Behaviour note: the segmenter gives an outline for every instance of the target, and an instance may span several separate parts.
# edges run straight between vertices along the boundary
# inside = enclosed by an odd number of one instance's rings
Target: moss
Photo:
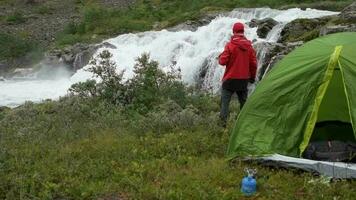
[[[320,36],[319,35],[320,30],[318,29],[313,29],[312,31],[306,32],[302,35],[293,41],[302,41],[306,42],[314,39]]]

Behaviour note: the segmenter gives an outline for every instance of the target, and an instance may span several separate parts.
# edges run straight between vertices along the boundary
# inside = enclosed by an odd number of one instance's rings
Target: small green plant
[[[55,9],[48,5],[42,5],[38,7],[36,11],[38,14],[44,15],[48,15],[53,14],[54,10]]]
[[[69,90],[72,94],[77,95],[81,97],[97,97],[103,100],[105,100],[117,105],[123,105],[127,104],[126,100],[127,86],[123,82],[123,71],[119,75],[116,71],[117,65],[111,59],[112,55],[109,51],[105,50],[96,58],[89,63],[92,65],[87,71],[91,72],[94,76],[94,77],[99,79],[99,81],[93,80],[89,80],[85,82],[74,84]]]
[[[20,24],[26,22],[26,19],[22,13],[18,11],[16,11],[10,15],[6,17],[6,22],[10,25],[15,25]]]

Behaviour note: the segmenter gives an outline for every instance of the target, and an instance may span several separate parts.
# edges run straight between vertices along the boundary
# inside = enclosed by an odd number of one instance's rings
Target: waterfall
[[[181,31],[173,32],[165,30],[157,31],[151,31],[134,34],[126,34],[104,41],[117,47],[116,49],[102,48],[98,50],[94,56],[105,50],[110,51],[113,55],[113,60],[117,63],[118,71],[126,70],[124,77],[128,79],[133,76],[133,68],[136,58],[143,53],[149,53],[152,58],[160,63],[160,67],[164,70],[173,63],[181,69],[183,81],[189,84],[194,84],[199,82],[204,89],[211,91],[217,91],[220,87],[220,83],[224,68],[218,65],[217,58],[230,38],[232,33],[231,28],[236,21],[246,23],[253,19],[261,19],[270,17],[280,23],[271,30],[266,39],[262,39],[257,36],[257,28],[250,28],[246,26],[245,34],[248,39],[252,40],[255,44],[262,43],[272,43],[277,41],[281,31],[285,24],[297,18],[314,18],[338,14],[335,12],[324,11],[312,9],[302,10],[297,8],[286,10],[277,10],[266,8],[258,8],[256,9],[237,9],[227,14],[220,15],[211,21],[208,25],[200,27],[195,31]],[[66,94],[67,90],[73,83],[91,78],[91,74],[84,70],[89,66],[85,66],[70,78],[64,77],[59,79],[42,81],[40,80],[29,80],[21,82],[15,81],[0,81],[0,105],[17,105],[22,103],[27,100],[38,101],[49,98],[54,99]],[[260,65],[263,63],[265,54],[269,50],[262,45],[257,45],[256,49]]]

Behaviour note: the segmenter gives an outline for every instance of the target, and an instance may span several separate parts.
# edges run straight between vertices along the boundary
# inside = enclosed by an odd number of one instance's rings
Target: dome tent
[[[329,35],[316,39],[305,44],[288,55],[273,68],[259,84],[246,103],[238,117],[230,139],[227,154],[230,159],[239,156],[257,156],[277,154],[295,157],[300,157],[311,140],[330,138],[341,140],[355,140],[356,136],[356,33],[347,32]],[[317,125],[322,123],[331,126],[320,130]],[[332,127],[332,122],[342,122],[343,126]]]

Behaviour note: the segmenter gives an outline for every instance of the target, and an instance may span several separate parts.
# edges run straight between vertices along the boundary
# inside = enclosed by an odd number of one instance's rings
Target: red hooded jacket
[[[231,41],[226,44],[224,51],[220,54],[219,59],[219,64],[225,66],[226,66],[225,72],[223,77],[223,81],[230,79],[255,79],[256,77],[257,65],[256,54],[254,49],[253,49],[251,41],[245,38],[244,34],[234,34],[231,39]]]

